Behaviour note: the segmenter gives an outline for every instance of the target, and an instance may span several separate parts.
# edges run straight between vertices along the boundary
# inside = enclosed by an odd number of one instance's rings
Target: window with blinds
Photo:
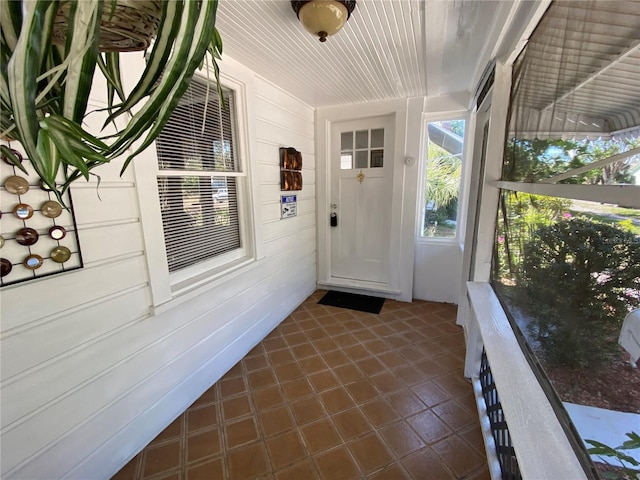
[[[216,89],[212,86],[207,93],[207,85],[194,80],[184,95],[156,142],[159,171],[157,180],[169,272],[174,272],[240,248],[242,244],[238,202],[239,183],[244,179],[237,157],[234,93],[224,89],[224,107],[220,103]]]

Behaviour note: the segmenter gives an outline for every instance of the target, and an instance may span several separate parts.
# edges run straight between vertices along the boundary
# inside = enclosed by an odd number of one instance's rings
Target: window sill
[[[235,277],[243,274],[257,267],[261,262],[262,258],[258,258],[245,256],[214,269],[212,269],[190,278],[171,285],[171,299],[167,301],[152,307],[152,315],[159,315],[184,303],[218,286],[223,282],[227,282]]]

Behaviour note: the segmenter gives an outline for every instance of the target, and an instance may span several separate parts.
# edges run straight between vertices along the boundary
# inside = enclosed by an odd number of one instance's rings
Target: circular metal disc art
[[[29,189],[29,185],[28,181],[24,178],[16,175],[7,177],[4,184],[6,191],[12,194],[21,195],[26,193]]]
[[[16,241],[21,245],[29,246],[34,245],[38,241],[39,235],[35,229],[29,228],[21,228],[16,234]]]
[[[59,246],[54,248],[51,252],[50,256],[52,260],[58,263],[63,263],[69,260],[71,256],[71,252],[68,247],[63,246]]]
[[[49,229],[49,235],[52,239],[56,240],[60,240],[66,236],[66,230],[64,227],[60,226],[54,226]]]
[[[10,273],[12,269],[12,265],[10,261],[4,258],[0,258],[0,277],[4,277]]]
[[[62,207],[57,201],[50,200],[43,203],[41,207],[41,213],[45,216],[51,218],[57,218],[62,212]]]
[[[35,270],[41,267],[43,263],[43,258],[39,255],[35,254],[31,254],[24,259],[23,262],[24,267],[30,270]]]
[[[30,219],[33,215],[33,209],[30,205],[21,203],[15,206],[13,212],[16,217],[23,220]]]

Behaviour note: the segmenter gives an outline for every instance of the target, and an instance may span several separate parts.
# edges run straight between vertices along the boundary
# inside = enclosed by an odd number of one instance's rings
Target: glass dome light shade
[[[299,20],[307,31],[320,37],[321,42],[326,41],[326,37],[337,33],[344,25],[349,17],[349,13],[345,5],[335,0],[314,0],[306,3],[300,8],[298,15]]]

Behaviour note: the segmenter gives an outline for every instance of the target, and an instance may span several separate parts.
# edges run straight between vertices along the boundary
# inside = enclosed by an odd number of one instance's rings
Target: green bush
[[[640,304],[640,237],[615,226],[574,218],[539,227],[524,245],[522,269],[522,287],[532,310],[531,332],[542,347],[545,355],[551,363],[575,366],[601,366],[617,348],[617,338],[624,318],[630,309]]]

